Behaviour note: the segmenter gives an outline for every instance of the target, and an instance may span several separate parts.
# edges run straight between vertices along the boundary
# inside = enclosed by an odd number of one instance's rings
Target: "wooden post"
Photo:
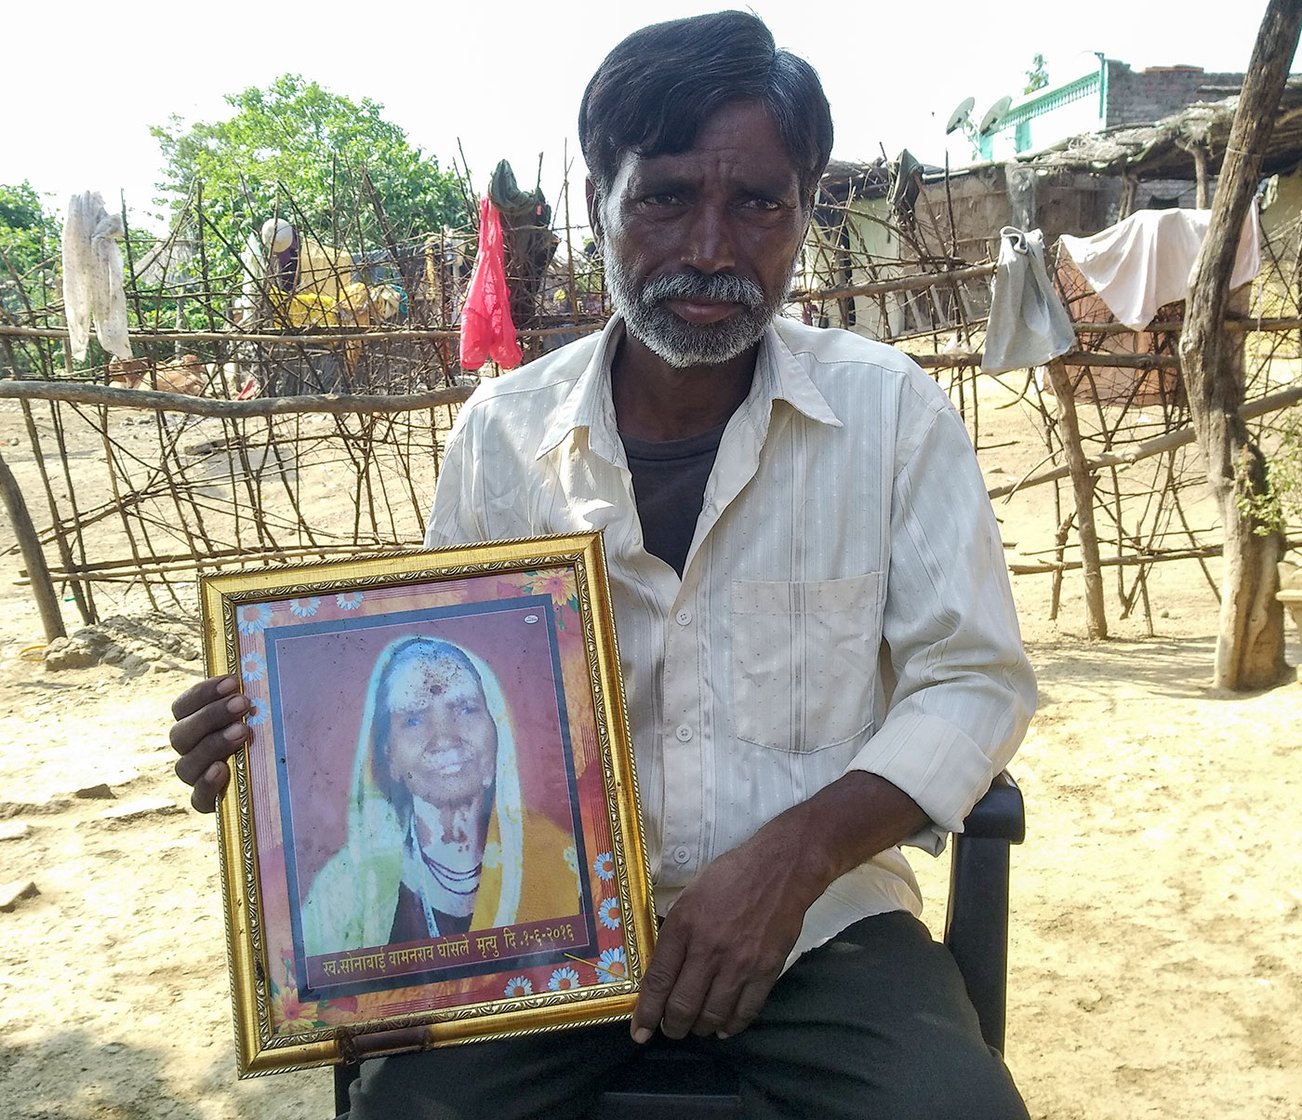
[[[46,560],[20,488],[9,466],[0,454],[0,492],[26,565],[48,643],[66,635],[58,597],[53,585]]]
[[[1098,542],[1093,513],[1094,478],[1086,461],[1081,441],[1072,386],[1061,359],[1054,359],[1048,363],[1048,374],[1057,405],[1061,437],[1072,480],[1075,502],[1077,531],[1080,541],[1087,611],[1087,631],[1090,638],[1101,639],[1109,636],[1104,606],[1103,583]]]
[[[1223,324],[1238,241],[1258,182],[1262,154],[1269,141],[1302,24],[1302,0],[1269,0],[1244,80],[1213,201],[1209,229],[1194,269],[1180,347],[1193,426],[1207,465],[1209,485],[1218,502],[1224,533],[1221,605],[1213,680],[1218,687],[1240,690],[1263,688],[1282,680],[1285,673],[1283,611],[1275,596],[1279,588],[1277,566],[1284,546],[1279,532],[1268,532],[1251,513],[1247,500],[1267,493],[1267,465],[1239,414],[1245,390],[1234,360],[1234,346]]]
[[[1209,208],[1209,179],[1207,153],[1201,144],[1195,143],[1191,149],[1195,164],[1196,187],[1195,192],[1195,208],[1200,210]]]

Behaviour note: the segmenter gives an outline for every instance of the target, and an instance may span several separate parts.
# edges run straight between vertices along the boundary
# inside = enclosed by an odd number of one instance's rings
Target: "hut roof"
[[[1195,103],[1177,113],[1150,124],[1120,126],[1065,139],[1039,151],[1019,155],[1014,162],[1044,170],[1130,173],[1144,178],[1192,178],[1193,164],[1190,149],[1195,145],[1207,151],[1209,173],[1219,173],[1239,97],[1233,96],[1216,101]],[[1263,156],[1261,172],[1264,176],[1291,170],[1302,161],[1302,76],[1288,80],[1279,106],[1269,145]]]

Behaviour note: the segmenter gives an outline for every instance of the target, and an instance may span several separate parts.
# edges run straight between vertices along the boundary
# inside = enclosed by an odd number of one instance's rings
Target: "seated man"
[[[816,74],[747,13],[730,12],[645,27],[605,58],[585,92],[578,125],[589,172],[589,210],[617,314],[603,331],[481,387],[461,411],[445,457],[426,540],[433,545],[603,529],[662,931],[629,1029],[615,1024],[366,1062],[353,1094],[352,1117],[579,1117],[612,1075],[656,1030],[735,1066],[749,1117],[1011,1120],[1027,1113],[1000,1059],[986,1048],[954,962],[918,920],[920,894],[899,843],[937,851],[1016,749],[1034,706],[1034,683],[1021,646],[997,528],[964,426],[940,389],[905,356],[881,344],[779,318],[833,140],[830,113]],[[228,778],[224,758],[241,742],[245,703],[230,680],[197,684],[174,705],[178,775],[194,785],[194,805],[208,810]]]

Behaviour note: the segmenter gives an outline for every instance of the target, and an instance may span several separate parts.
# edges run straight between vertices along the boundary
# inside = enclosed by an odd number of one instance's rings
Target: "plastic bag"
[[[99,341],[106,352],[123,359],[133,357],[129,339],[122,255],[118,243],[125,236],[121,214],[108,214],[100,193],[85,192],[70,199],[63,235],[63,278],[65,311],[73,357],[82,360],[87,352],[92,321]]]
[[[510,294],[505,272],[504,249],[500,216],[496,208],[488,198],[483,198],[480,205],[479,247],[461,317],[460,362],[464,369],[477,370],[490,358],[503,368],[510,369],[521,364],[522,354],[517,342],[509,304]]]
[[[1038,229],[1024,232],[1014,227],[1001,229],[1001,247],[995,276],[981,370],[995,372],[1042,365],[1070,349],[1075,341],[1074,328],[1046,272],[1042,234]]]

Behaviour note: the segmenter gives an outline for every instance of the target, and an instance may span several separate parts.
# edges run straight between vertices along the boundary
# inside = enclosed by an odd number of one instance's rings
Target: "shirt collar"
[[[616,313],[602,330],[597,344],[552,421],[547,425],[536,456],[543,459],[574,433],[586,432],[588,446],[611,463],[623,463],[622,443],[619,438],[610,387],[610,365],[625,332],[623,317]],[[844,426],[782,336],[781,320],[775,320],[762,337],[754,384],[740,410],[748,413],[761,428],[765,427],[774,402],[782,399],[809,419],[835,427]]]
[[[574,432],[586,431],[589,446],[609,462],[620,462],[622,458],[610,386],[610,368],[615,352],[624,335],[623,317],[614,314],[600,333],[597,344],[564,400],[545,429],[536,457],[540,459],[551,453]]]

